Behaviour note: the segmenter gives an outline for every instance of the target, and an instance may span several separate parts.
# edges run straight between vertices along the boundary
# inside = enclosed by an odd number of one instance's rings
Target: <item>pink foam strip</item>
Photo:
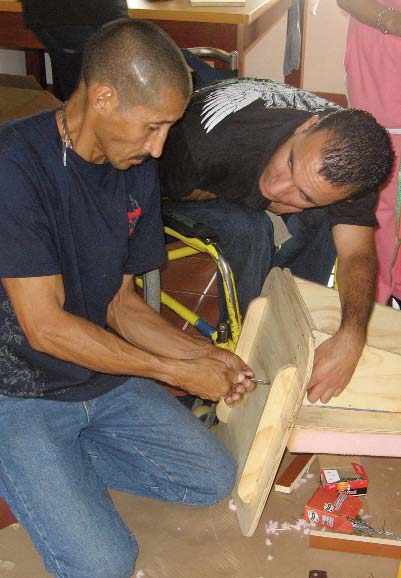
[[[292,453],[314,453],[341,454],[395,457],[401,457],[401,435],[390,434],[338,432],[306,429],[304,430],[294,430],[289,439],[287,446],[288,450]]]

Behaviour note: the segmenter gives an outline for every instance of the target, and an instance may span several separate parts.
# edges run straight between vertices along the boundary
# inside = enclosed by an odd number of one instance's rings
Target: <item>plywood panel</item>
[[[291,428],[302,401],[313,364],[313,337],[309,319],[290,274],[274,268],[270,273],[266,297],[255,300],[247,312],[237,351],[250,366],[254,368],[257,376],[271,381],[273,385],[259,387],[231,409],[227,408],[223,401],[219,404],[218,415],[224,419],[217,428],[217,435],[230,450],[236,459],[238,466],[237,481],[233,495],[242,534],[252,536],[262,512],[287,443]]]

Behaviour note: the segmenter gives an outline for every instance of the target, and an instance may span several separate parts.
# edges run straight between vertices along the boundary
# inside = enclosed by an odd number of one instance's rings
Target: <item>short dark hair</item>
[[[350,108],[334,111],[322,117],[306,131],[311,134],[323,130],[328,132],[328,141],[323,150],[323,159],[319,174],[336,186],[349,186],[351,191],[349,195],[353,197],[379,190],[385,184],[391,173],[394,161],[394,153],[388,131],[378,123],[373,115],[365,111]]]
[[[186,99],[190,97],[192,89],[192,83],[189,68],[180,50],[169,36],[157,26],[144,20],[124,18],[107,23],[91,36],[85,47],[83,57],[81,72],[81,78],[88,87],[94,81],[109,83],[115,88],[120,101],[123,108],[145,104],[154,105],[159,103],[162,90],[167,87],[171,87]]]

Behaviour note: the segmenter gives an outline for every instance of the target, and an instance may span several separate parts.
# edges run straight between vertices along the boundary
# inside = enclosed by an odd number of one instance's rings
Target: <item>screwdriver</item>
[[[263,379],[253,378],[249,378],[250,380],[251,381],[256,384],[271,385],[271,382],[269,380]]]

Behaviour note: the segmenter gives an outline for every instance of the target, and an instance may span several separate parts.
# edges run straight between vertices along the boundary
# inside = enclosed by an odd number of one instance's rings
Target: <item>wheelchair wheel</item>
[[[160,272],[158,268],[154,270],[146,273],[142,277],[143,281],[144,299],[146,303],[156,311],[160,313]]]

